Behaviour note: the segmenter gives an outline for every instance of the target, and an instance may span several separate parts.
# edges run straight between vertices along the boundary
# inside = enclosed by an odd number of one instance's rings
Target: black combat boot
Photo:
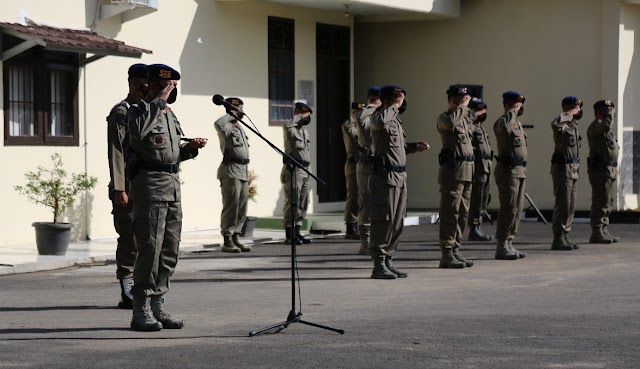
[[[516,260],[520,257],[519,256],[509,248],[507,240],[502,240],[498,239],[497,242],[495,257],[496,260]]]
[[[564,239],[567,244],[571,245],[572,249],[578,249],[580,248],[579,244],[575,243],[571,241],[568,235],[568,232],[564,232],[563,235]]]
[[[232,237],[232,241],[235,246],[241,250],[241,252],[248,252],[252,251],[252,247],[250,245],[246,245],[240,242],[238,233],[235,233]]]
[[[358,227],[356,222],[348,222],[350,223],[346,223],[346,230],[345,239],[355,240],[359,240],[360,238],[358,234]]]
[[[439,268],[447,268],[458,269],[465,268],[465,263],[458,260],[454,257],[452,248],[448,248],[443,246],[441,246],[442,257],[439,263]]]
[[[512,240],[510,239],[509,239],[505,242],[507,242],[507,246],[509,250],[517,255],[519,259],[525,258],[527,255],[527,253],[525,252],[521,252],[516,249],[513,246]]]
[[[557,250],[568,251],[573,250],[573,246],[571,244],[567,243],[563,235],[564,234],[554,234],[554,238],[552,242],[551,249],[552,250]]]
[[[484,233],[479,224],[475,224],[470,226],[470,229],[468,239],[470,241],[490,241],[494,238],[493,237]]]
[[[139,331],[158,331],[164,327],[153,315],[150,308],[150,298],[142,296],[133,296],[133,315],[131,323],[131,329]]]
[[[603,233],[607,236],[613,240],[613,243],[616,243],[620,241],[620,238],[615,236],[611,235],[608,230],[608,225],[604,225],[602,228]]]
[[[593,229],[592,227],[592,232],[590,238],[589,243],[594,244],[610,244],[614,242],[612,238],[608,237],[607,236],[604,232],[602,227],[594,227]]]
[[[224,238],[224,243],[222,249],[221,247],[221,252],[228,253],[240,253],[241,249],[237,247],[234,243],[232,239],[232,236],[223,236]]]
[[[300,231],[301,229],[301,225],[300,227],[299,225],[295,227],[295,231],[298,241],[302,243],[300,244],[309,244],[313,242],[309,239],[308,239],[301,235]]]
[[[292,231],[291,227],[285,227],[286,238],[285,243],[287,244],[291,244]],[[302,241],[296,237],[294,236],[295,241],[296,245],[301,245],[302,243]]]
[[[408,277],[408,273],[401,271],[397,269],[393,266],[392,261],[393,258],[391,256],[387,255],[385,258],[385,265],[389,271],[396,275],[398,279],[399,278],[406,278]]]
[[[452,254],[457,261],[464,263],[465,267],[472,267],[475,263],[471,260],[465,259],[462,255],[460,251],[460,247],[458,246],[454,246],[452,250]]]
[[[385,258],[384,254],[379,256],[373,258],[374,266],[371,277],[373,279],[396,279],[397,275],[389,270],[386,266]]]
[[[150,306],[154,317],[161,323],[163,328],[168,329],[179,329],[183,328],[187,323],[183,320],[174,318],[171,314],[164,309],[164,300],[163,296],[152,296],[150,299]]]
[[[370,255],[369,244],[369,227],[365,225],[360,225],[358,228],[359,231],[360,247],[358,254],[361,255]]]
[[[131,293],[131,289],[134,283],[132,278],[123,278],[119,280],[121,289],[121,299],[118,304],[118,308],[125,309],[133,309],[133,298]]]

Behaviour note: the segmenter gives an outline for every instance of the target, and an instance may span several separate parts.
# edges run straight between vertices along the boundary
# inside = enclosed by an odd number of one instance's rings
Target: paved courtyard
[[[640,225],[611,225],[610,230],[624,241],[613,245],[586,245],[590,231],[586,224],[575,224],[572,238],[583,245],[578,251],[550,251],[551,229],[540,223],[524,223],[514,246],[530,255],[519,261],[498,261],[493,259],[494,243],[465,243],[464,254],[476,261],[476,266],[462,270],[438,270],[437,225],[424,225],[405,228],[395,266],[411,273],[405,280],[370,280],[371,260],[356,254],[358,243],[335,236],[316,240],[312,245],[298,247],[302,319],[346,330],[343,335],[296,323],[279,333],[248,338],[249,331],[284,320],[291,308],[291,296],[289,247],[281,244],[258,244],[250,254],[230,255],[211,249],[183,253],[166,300],[169,310],[188,321],[186,329],[142,334],[128,329],[131,312],[114,308],[119,293],[112,262],[51,271],[0,276],[0,368],[399,368],[638,368],[640,363]]]

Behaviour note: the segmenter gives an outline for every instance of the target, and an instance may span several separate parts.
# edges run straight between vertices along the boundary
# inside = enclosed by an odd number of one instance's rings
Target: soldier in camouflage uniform
[[[592,232],[589,242],[606,244],[618,242],[619,238],[611,235],[608,231],[609,216],[613,207],[614,195],[618,173],[618,164],[619,148],[617,140],[611,129],[615,116],[615,104],[609,100],[600,100],[594,104],[595,119],[588,128],[587,134],[590,150],[588,161],[588,170],[589,178],[592,188],[591,222]]]
[[[177,265],[182,222],[180,179],[178,175],[179,166],[182,161],[194,158],[206,143],[206,139],[194,138],[187,143],[181,144],[181,138],[184,134],[175,115],[167,105],[175,101],[177,94],[177,82],[181,75],[171,67],[161,64],[148,65],[149,79],[149,88],[147,96],[129,109],[128,116],[129,142],[135,157],[130,166],[131,196],[133,203],[133,221],[138,253],[135,263],[134,272],[132,330],[155,331],[165,328],[178,330],[184,326],[184,321],[175,318],[164,309],[164,295],[169,291],[169,280]]]
[[[359,239],[357,223],[359,206],[358,205],[357,168],[357,163],[359,162],[361,155],[358,144],[358,130],[355,115],[364,108],[364,104],[353,102],[351,105],[351,113],[350,118],[343,123],[341,127],[347,158],[344,168],[346,187],[346,198],[345,203],[344,218],[346,226],[346,239]]]
[[[285,160],[281,173],[281,182],[283,185],[285,197],[283,212],[284,224],[288,243],[293,236],[297,244],[308,244],[312,241],[302,236],[300,230],[302,223],[306,217],[309,202],[310,182],[309,176],[306,172],[299,168],[294,168],[295,178],[294,188],[291,188],[291,173],[288,168],[288,164]],[[301,102],[295,102],[294,116],[292,120],[287,120],[283,126],[284,142],[284,151],[305,167],[308,168],[310,164],[310,136],[306,126],[310,123],[311,119],[312,110],[310,106]],[[295,229],[291,228],[292,215],[291,210],[294,197],[296,204],[294,211],[293,219],[295,223]]]
[[[358,132],[358,143],[361,154],[361,159],[357,165],[358,204],[359,208],[358,213],[358,217],[360,245],[359,255],[369,255],[369,233],[371,221],[371,200],[368,185],[370,174],[372,149],[371,148],[371,126],[370,122],[374,112],[381,106],[380,93],[380,87],[373,86],[368,89],[367,104],[365,108],[356,114],[356,125]]]
[[[492,236],[485,234],[481,228],[483,220],[483,216],[487,211],[488,202],[489,200],[490,178],[493,156],[490,145],[489,138],[484,129],[483,124],[487,116],[485,112],[484,114],[477,116],[476,120],[470,125],[471,141],[474,148],[475,166],[470,205],[468,226],[470,227],[468,239],[471,241],[488,241],[492,240]],[[477,112],[488,107],[481,99],[476,98],[472,98],[469,104],[470,109]]]
[[[248,184],[249,144],[248,138],[237,118],[242,119],[244,113],[227,110],[227,114],[217,120],[214,124],[220,143],[220,148],[223,155],[223,159],[217,171],[217,178],[220,180],[223,206],[221,216],[221,232],[225,241],[220,251],[230,253],[251,252],[251,247],[240,242],[239,236],[247,216],[248,199],[249,195]],[[243,106],[243,101],[235,96],[225,99],[228,103],[242,110]]]
[[[128,71],[129,93],[125,100],[121,101],[112,108],[107,118],[108,126],[108,155],[110,175],[109,192],[109,197],[112,202],[112,211],[114,226],[118,235],[116,253],[116,275],[119,280],[121,289],[121,299],[117,307],[128,309],[132,309],[132,300],[131,289],[133,285],[133,273],[136,254],[135,238],[133,231],[133,223],[132,204],[129,200],[129,181],[126,174],[126,166],[129,158],[128,151],[127,113],[131,104],[136,104],[146,95],[148,73],[146,64],[133,64]]]
[[[423,142],[406,143],[405,135],[399,115],[406,109],[405,97],[406,93],[404,89],[394,85],[388,85],[381,88],[380,95],[383,105],[371,118],[370,123],[372,143],[373,163],[372,173],[369,182],[372,206],[371,219],[371,236],[370,253],[373,259],[374,266],[371,278],[378,279],[385,279],[406,278],[408,274],[395,268],[392,262],[402,232],[404,218],[406,214],[407,189],[406,184],[406,154],[427,150],[430,146]]]
[[[553,215],[553,235],[552,250],[572,250],[580,247],[571,241],[568,236],[570,232],[575,211],[577,184],[579,176],[579,152],[581,137],[578,131],[577,122],[582,116],[582,101],[574,96],[567,96],[562,101],[563,113],[552,121],[551,126],[553,132],[554,150],[551,161],[551,171],[555,200]]]
[[[468,216],[474,170],[474,153],[471,141],[470,125],[481,115],[486,113],[484,109],[477,110],[468,108],[471,97],[467,87],[462,85],[451,85],[447,91],[448,102],[449,106],[447,111],[439,115],[437,121],[437,129],[441,136],[443,146],[439,158],[440,168],[438,178],[441,196],[439,212],[440,220],[439,240],[442,256],[439,264],[439,268],[461,268],[473,266],[473,261],[464,259],[460,251],[461,242]]]
[[[526,254],[515,249],[512,242],[517,233],[520,222],[525,194],[526,167],[527,161],[527,138],[521,123],[517,117],[523,114],[525,97],[514,91],[508,91],[503,94],[503,104],[505,112],[494,124],[494,131],[497,147],[496,166],[494,175],[499,194],[500,206],[496,224],[496,237],[497,245],[495,259],[502,260],[513,260],[524,258]]]

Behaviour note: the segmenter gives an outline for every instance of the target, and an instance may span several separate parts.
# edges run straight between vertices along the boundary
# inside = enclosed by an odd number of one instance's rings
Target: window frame
[[[3,67],[3,82],[4,146],[79,146],[79,98],[78,94],[79,76],[79,55],[74,53],[55,52],[39,48],[29,50],[2,63]],[[33,69],[35,136],[10,136],[9,75],[9,69],[13,66],[27,66]],[[50,73],[53,70],[68,72],[70,77],[68,82],[69,86],[64,93],[68,95],[70,105],[69,112],[71,116],[73,127],[71,136],[55,136],[48,133],[49,129],[51,113],[51,94]]]
[[[274,17],[269,16],[268,19],[268,30],[267,34],[268,42],[268,95],[269,101],[268,108],[269,126],[281,126],[288,119],[292,119],[295,99],[295,22],[293,19]],[[272,119],[272,110],[275,109],[288,109],[288,113],[284,120],[280,119]],[[290,33],[282,36],[282,43],[277,43],[276,35],[274,34],[279,31],[288,32]],[[281,64],[285,64],[284,69]],[[275,87],[275,96],[273,93]],[[280,101],[286,101],[284,104]],[[288,65],[290,68],[286,69]]]

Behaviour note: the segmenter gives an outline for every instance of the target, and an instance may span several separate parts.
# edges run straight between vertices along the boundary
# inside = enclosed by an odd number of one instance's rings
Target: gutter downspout
[[[88,175],[89,174],[88,161],[88,134],[87,130],[88,126],[87,121],[87,81],[86,83],[87,66],[85,65],[81,68],[83,68],[83,116],[84,123],[83,121],[84,154],[85,174]],[[85,190],[85,240],[89,240],[91,239],[89,231],[90,222],[89,199],[90,194],[89,190]]]

